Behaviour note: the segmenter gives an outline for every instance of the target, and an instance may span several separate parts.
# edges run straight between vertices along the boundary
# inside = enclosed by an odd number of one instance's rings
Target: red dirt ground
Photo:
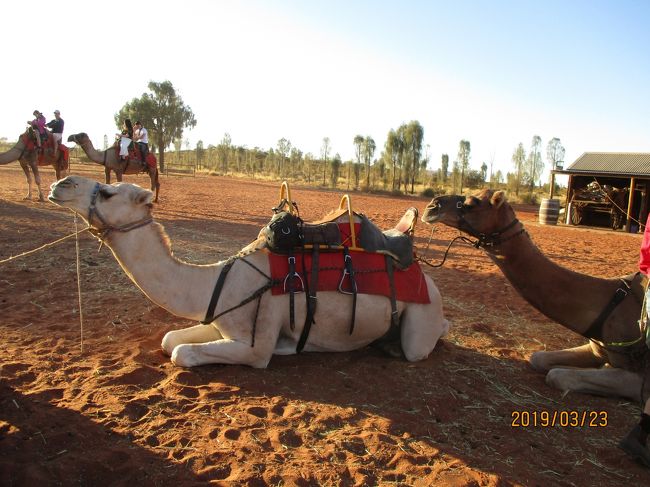
[[[372,348],[346,353],[274,357],[266,371],[237,366],[174,367],[158,348],[164,332],[196,324],[172,315],[150,303],[122,271],[107,248],[98,252],[98,242],[86,232],[79,238],[84,341],[80,330],[74,238],[33,255],[0,265],[0,331],[5,352],[0,359],[0,485],[102,485],[187,486],[211,483],[218,485],[337,485],[615,486],[648,485],[650,472],[627,458],[615,445],[637,420],[640,406],[621,400],[563,393],[546,386],[543,375],[534,372],[526,362],[532,351],[576,346],[584,340],[543,317],[522,299],[482,251],[461,244],[454,247],[444,267],[426,270],[438,284],[452,328],[427,360],[415,364],[389,358]],[[161,201],[153,211],[170,235],[176,256],[192,263],[206,263],[224,259],[249,242],[268,219],[279,195],[279,184],[222,177],[161,177]],[[536,207],[515,208],[535,242],[553,260],[577,271],[607,278],[635,272],[641,236],[594,229],[538,225]],[[51,204],[23,200],[27,185],[18,164],[0,167],[0,261],[74,232],[73,214]],[[392,227],[408,206],[424,207],[428,200],[351,194],[354,206],[384,228]],[[608,423],[602,427],[512,427],[513,415],[557,411],[599,413]],[[337,206],[342,193],[292,186],[292,194],[306,220],[315,220]],[[419,222],[416,241],[419,251],[438,261],[455,231],[437,225],[429,249],[424,252],[431,229]],[[72,172],[101,180],[99,167],[73,165]],[[55,179],[48,167],[42,173],[46,188]],[[147,187],[145,175],[126,179]]]

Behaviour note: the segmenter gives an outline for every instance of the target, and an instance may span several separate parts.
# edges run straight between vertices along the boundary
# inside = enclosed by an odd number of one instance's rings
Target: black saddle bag
[[[293,249],[302,245],[302,236],[300,228],[302,223],[298,217],[287,211],[280,211],[275,214],[267,225],[262,229],[261,233],[264,237],[268,248],[275,252],[284,253],[292,251]]]
[[[306,245],[337,246],[341,246],[341,237],[338,225],[332,222],[328,222],[319,224],[309,224],[305,223],[297,216],[287,211],[278,211],[272,218],[270,222],[262,229],[261,234],[264,237],[266,245],[271,251],[278,253],[288,253],[299,247]]]

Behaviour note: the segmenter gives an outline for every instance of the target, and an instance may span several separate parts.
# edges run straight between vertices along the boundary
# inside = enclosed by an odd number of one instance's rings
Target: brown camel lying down
[[[630,276],[628,288],[619,278],[603,279],[577,273],[556,264],[541,253],[517,219],[503,192],[486,189],[472,196],[443,196],[435,198],[425,209],[421,220],[429,224],[440,223],[456,228],[478,239],[478,245],[482,247],[522,296],[527,301],[545,315],[571,330],[590,339],[584,346],[558,351],[540,351],[533,354],[530,361],[534,368],[546,374],[547,383],[563,391],[573,391],[608,396],[621,396],[637,401],[648,395],[648,387],[644,388],[642,356],[648,352],[639,324],[644,286],[642,275]],[[613,301],[614,296],[621,297],[620,303]]]

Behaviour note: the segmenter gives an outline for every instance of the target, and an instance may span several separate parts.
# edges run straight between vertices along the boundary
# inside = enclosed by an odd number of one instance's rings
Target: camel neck
[[[7,151],[0,154],[0,165],[8,164],[12,162],[16,161],[26,152],[24,146],[21,147],[22,142],[19,143]]]
[[[190,319],[200,320],[204,318],[214,285],[223,264],[197,265],[184,262],[174,257],[167,243],[167,237],[159,224],[153,223],[124,233],[112,232],[106,242],[120,265],[129,277],[145,294],[152,301],[175,315]]]
[[[90,139],[88,139],[79,144],[83,150],[90,159],[95,162],[101,163],[103,164],[105,160],[105,154],[104,156],[105,151],[99,151],[95,149]]]
[[[617,287],[616,280],[601,279],[577,273],[557,264],[544,255],[533,242],[528,234],[524,233],[519,237],[505,241],[500,245],[486,250],[492,259],[523,298],[545,315],[579,334],[583,334],[597,317],[601,309],[594,309],[593,303],[601,301],[606,304]],[[595,300],[584,300],[583,292],[594,293]]]

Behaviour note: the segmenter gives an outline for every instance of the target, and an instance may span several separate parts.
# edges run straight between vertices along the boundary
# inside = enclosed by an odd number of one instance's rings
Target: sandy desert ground
[[[98,251],[98,241],[86,232],[79,237],[83,324],[81,336],[74,238],[30,256],[0,265],[0,331],[5,352],[0,357],[0,486],[83,485],[191,486],[195,485],[298,486],[327,485],[626,486],[650,484],[650,472],[627,458],[615,445],[637,420],[640,406],[623,400],[562,393],[549,387],[526,361],[534,351],[580,345],[584,340],[547,319],[522,299],[483,252],[466,245],[454,246],[444,267],[424,269],[438,284],[452,329],[426,361],[412,363],[387,357],[372,348],[337,354],[318,353],[274,357],[267,370],[217,365],[186,369],[175,367],[159,348],[165,332],[196,324],[176,317],[151,303],[127,277],[106,247]],[[188,262],[207,263],[227,258],[253,239],[269,218],[279,196],[279,183],[212,176],[190,177],[161,176],[161,200],[153,212],[170,235],[175,255]],[[641,236],[592,228],[538,225],[536,207],[515,207],[535,243],[553,260],[576,271],[604,277],[620,276],[635,272]],[[50,203],[24,200],[26,183],[18,163],[0,167],[0,261],[73,233],[73,214]],[[513,416],[523,411],[576,411],[606,415],[606,427],[512,427]],[[382,228],[392,227],[409,205],[423,209],[428,199],[351,194],[355,209],[365,213]],[[338,205],[342,193],[294,186],[291,190],[305,220],[315,220]],[[420,221],[416,234],[418,253],[438,261],[456,231],[436,225],[434,232]],[[73,165],[71,172],[103,180],[99,167]],[[147,187],[146,176],[126,176],[126,180]],[[41,172],[47,187],[55,178],[48,167]]]

